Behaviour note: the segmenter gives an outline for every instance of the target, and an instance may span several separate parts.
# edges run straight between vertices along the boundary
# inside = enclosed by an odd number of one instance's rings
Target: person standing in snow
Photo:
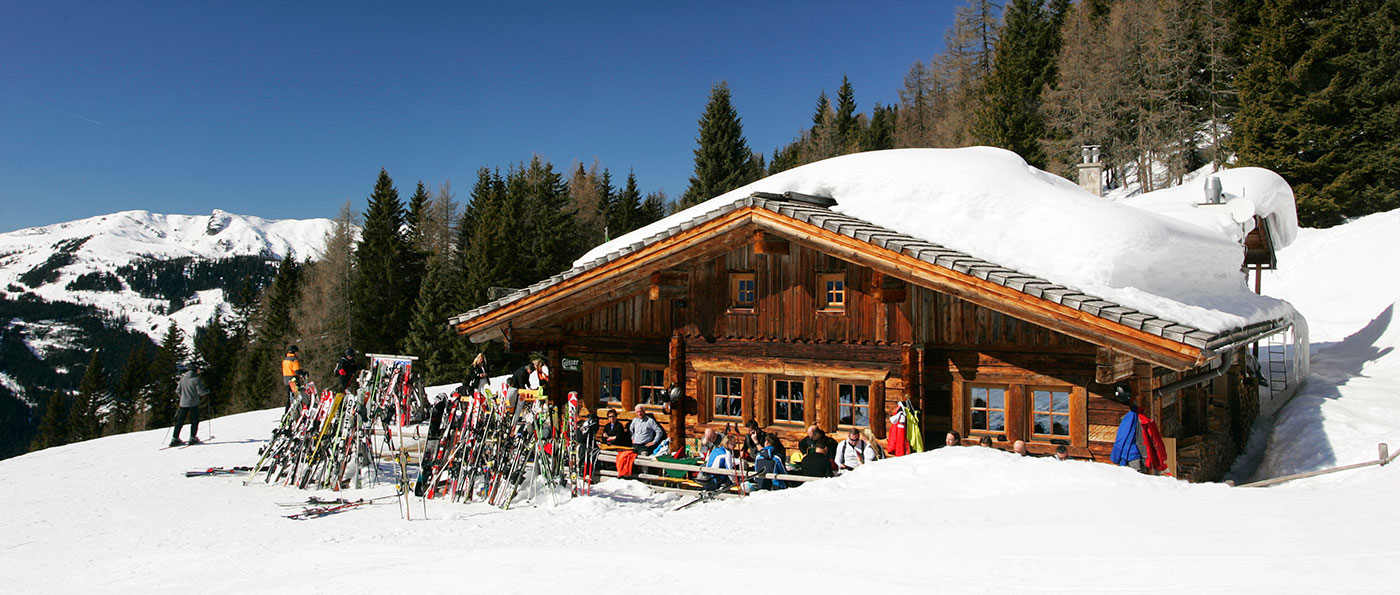
[[[344,393],[348,391],[350,385],[359,369],[358,365],[354,359],[356,355],[354,349],[346,349],[342,357],[338,361],[334,370],[334,373],[339,384],[339,392]]]
[[[197,369],[194,365],[187,367],[183,365],[176,367],[182,374],[177,383],[177,394],[179,398],[179,406],[174,425],[170,447],[179,446],[187,444],[180,439],[182,427],[187,421],[190,425],[188,444],[193,445],[202,444],[197,435],[199,420],[199,408],[201,397],[210,393],[197,373]]]
[[[298,357],[299,349],[295,344],[289,345],[282,361],[282,379],[288,390],[288,399],[284,410],[291,407],[300,393],[300,385],[304,383],[305,374]]]
[[[523,389],[543,389],[548,379],[548,374],[543,357],[538,355],[532,355],[529,362],[515,371],[509,378],[507,382],[507,393],[506,397],[511,414],[515,415],[515,419],[519,419],[519,391]]]

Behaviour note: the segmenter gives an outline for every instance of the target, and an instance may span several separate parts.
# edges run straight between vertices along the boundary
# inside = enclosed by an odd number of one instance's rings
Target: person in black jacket
[[[831,438],[817,425],[808,426],[807,432],[807,436],[799,441],[798,450],[802,453],[804,457],[814,450],[816,445],[822,445],[826,447],[828,453],[834,451],[837,445],[835,440]]]
[[[359,370],[359,366],[355,361],[355,351],[352,349],[346,349],[342,357],[337,362],[334,372],[335,377],[339,384],[339,392],[343,393],[348,391],[350,386]]]
[[[613,410],[609,409],[607,413],[607,423],[602,426],[603,438],[604,443],[608,445],[616,446],[631,447],[631,436],[627,426],[619,421],[617,412]]]
[[[826,444],[817,444],[810,453],[803,456],[798,470],[800,474],[812,477],[832,477],[834,473],[834,465]]]

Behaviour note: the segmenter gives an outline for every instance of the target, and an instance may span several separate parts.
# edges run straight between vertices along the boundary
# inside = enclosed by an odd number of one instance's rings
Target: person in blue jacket
[[[733,469],[733,461],[730,452],[731,441],[729,434],[723,434],[716,445],[710,451],[704,467],[716,469]],[[733,479],[727,474],[713,474],[706,472],[701,472],[695,477],[705,491],[717,491],[731,485]]]
[[[755,472],[759,474],[788,474],[783,459],[780,439],[774,434],[767,434],[764,447],[758,451],[755,457]],[[784,480],[761,476],[754,481],[754,490],[764,490],[783,489],[788,486]]]

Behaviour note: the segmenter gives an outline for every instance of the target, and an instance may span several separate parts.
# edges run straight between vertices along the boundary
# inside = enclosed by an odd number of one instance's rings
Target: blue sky
[[[0,229],[4,232],[128,209],[200,215],[216,209],[271,218],[333,217],[345,200],[362,210],[381,166],[387,169],[405,199],[419,179],[434,188],[449,179],[459,199],[465,199],[479,167],[505,167],[538,153],[561,169],[596,159],[620,180],[634,167],[644,191],[661,189],[678,198],[692,170],[697,122],[712,84],[728,81],[751,147],[769,154],[807,125],[819,91],[834,94],[844,73],[851,78],[860,111],[897,101],[897,89],[910,63],[935,55],[958,2],[590,2],[573,5],[502,3],[21,2],[0,0]]]

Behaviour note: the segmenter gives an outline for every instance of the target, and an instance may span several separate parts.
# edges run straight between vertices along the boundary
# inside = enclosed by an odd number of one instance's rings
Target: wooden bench
[[[705,472],[717,476],[727,476],[739,480],[735,470],[729,469],[710,468],[702,465],[668,462],[649,457],[638,456],[632,464],[636,467],[644,467],[654,469],[680,471],[691,473]],[[647,481],[651,487],[663,491],[674,491],[693,492],[702,490],[700,484],[693,479],[668,477],[663,474],[637,472],[627,477]],[[759,474],[745,473],[743,479],[757,478],[772,479],[801,483],[822,478],[800,475],[769,473]],[[626,448],[615,447],[600,451],[598,461],[616,464],[617,452]],[[716,497],[738,497],[737,486],[732,485]],[[620,477],[615,470],[600,470],[599,475],[610,477]]]

